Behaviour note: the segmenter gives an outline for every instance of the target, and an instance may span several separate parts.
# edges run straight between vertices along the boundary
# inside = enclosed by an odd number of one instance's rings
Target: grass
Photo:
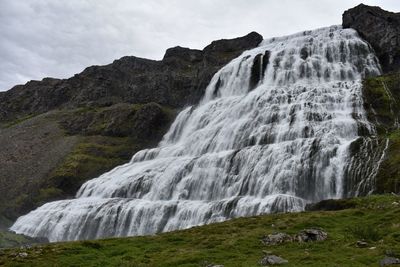
[[[361,240],[370,241],[379,241],[382,237],[381,231],[374,226],[372,225],[354,225],[347,228],[347,231],[356,238]]]
[[[379,260],[383,258],[388,251],[396,255],[400,253],[400,203],[400,197],[389,195],[382,195],[348,200],[355,204],[354,208],[335,211],[320,211],[285,214],[277,214],[235,219],[230,221],[192,228],[187,230],[165,233],[153,236],[136,237],[60,243],[38,246],[28,249],[8,249],[0,252],[0,262],[6,266],[159,266],[163,267],[172,266],[201,267],[211,263],[216,264],[222,264],[226,267],[233,266],[259,266],[258,262],[263,257],[263,251],[269,251],[288,260],[289,264],[284,266],[377,266]],[[289,234],[294,234],[307,227],[320,227],[329,233],[326,241],[310,243],[289,243],[272,246],[264,246],[259,240],[266,234],[277,232],[285,232]],[[368,240],[369,246],[365,248],[356,247],[356,242],[361,239]],[[23,258],[16,255],[25,251],[29,256]]]

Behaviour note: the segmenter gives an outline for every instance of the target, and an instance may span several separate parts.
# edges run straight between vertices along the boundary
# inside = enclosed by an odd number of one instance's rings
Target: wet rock
[[[298,241],[299,242],[307,242],[322,241],[327,239],[328,235],[326,232],[321,229],[313,228],[309,228],[311,229],[305,229],[301,231],[296,235],[295,234],[294,240]]]
[[[400,259],[398,258],[385,256],[385,258],[381,259],[379,263],[381,267],[386,266],[396,265],[400,265]]]
[[[285,233],[273,233],[275,234],[270,234],[266,236],[263,237],[261,241],[262,241],[263,244],[268,245],[275,245],[293,241],[293,238],[289,235]]]
[[[400,13],[394,13],[386,11],[378,7],[369,6],[361,4],[344,12],[342,23],[344,28],[354,28],[360,35],[362,37],[372,45],[381,63],[384,72],[388,72],[400,69]]]
[[[344,199],[326,199],[328,200],[323,200],[319,202],[310,204],[307,204],[305,208],[306,211],[318,211],[322,210],[327,211],[331,211],[347,209],[354,208],[356,207],[356,203],[351,201],[352,200]]]
[[[368,243],[364,241],[357,241],[356,246],[360,248],[363,248],[368,247]]]
[[[268,255],[261,259],[260,264],[263,266],[276,265],[280,265],[288,263],[288,261],[278,256],[274,255]]]

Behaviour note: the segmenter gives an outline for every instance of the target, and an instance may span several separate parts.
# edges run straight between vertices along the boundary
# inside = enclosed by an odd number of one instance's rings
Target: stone
[[[307,242],[322,241],[327,239],[328,235],[326,232],[321,229],[313,228],[309,228],[311,229],[305,229],[301,231],[296,235],[295,234],[294,240],[298,241],[299,242]]]
[[[224,267],[224,265],[210,263],[206,261],[202,263],[201,266],[210,267]]]
[[[275,234],[270,234],[266,236],[263,237],[261,241],[262,241],[263,244],[268,245],[275,245],[293,241],[293,238],[289,235],[285,233],[273,233]]]
[[[392,71],[399,70],[400,68],[400,13],[394,13],[383,10],[379,7],[361,4],[344,12],[342,19],[342,24],[344,28],[353,28],[359,33],[361,37],[371,44],[374,49],[383,69],[385,73]]]
[[[358,240],[360,241],[357,241],[356,245],[357,247],[362,248],[368,247],[368,243],[364,241]]]
[[[19,252],[17,256],[21,258],[24,258],[28,256],[28,253],[24,252],[21,252],[20,254]]]
[[[274,255],[268,255],[261,259],[260,263],[262,266],[275,265],[280,265],[288,263],[288,261],[278,256]]]
[[[395,265],[399,265],[400,263],[400,259],[398,258],[385,256],[385,258],[381,259],[379,263],[381,267],[386,266]]]

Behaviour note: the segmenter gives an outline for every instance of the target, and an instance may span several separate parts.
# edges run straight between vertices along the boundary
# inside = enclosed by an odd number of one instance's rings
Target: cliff
[[[361,4],[343,13],[343,28],[353,28],[366,40],[372,45],[379,59],[384,72],[395,71],[400,68],[400,13],[395,13],[386,11],[378,7],[369,6]]]
[[[158,61],[134,57],[124,57],[106,66],[94,66],[86,68],[83,72],[68,79],[58,79],[46,78],[41,81],[31,81],[24,85],[18,85],[8,91],[0,93],[0,178],[0,225],[6,225],[18,216],[50,200],[72,197],[83,182],[128,161],[135,152],[141,149],[154,146],[159,142],[180,108],[198,102],[210,80],[216,71],[246,50],[256,47],[262,41],[262,36],[253,32],[245,36],[234,39],[214,41],[202,50],[193,50],[188,48],[176,47],[167,50],[163,59]]]
[[[377,137],[372,137],[368,147],[363,147],[356,142],[352,145],[355,150],[364,149],[364,153],[363,160],[367,160],[367,157],[374,157],[378,153],[385,152],[385,157],[382,158],[380,167],[377,171],[375,179],[376,193],[395,192],[400,192],[400,160],[398,156],[400,152],[399,109],[400,97],[400,13],[389,12],[377,7],[361,4],[344,12],[343,17],[343,28],[354,28],[364,39],[370,43],[379,59],[382,69],[383,74],[378,77],[370,77],[365,80],[363,86],[363,94],[364,106],[368,116],[369,121],[373,123],[377,130]],[[351,185],[351,180],[347,182]],[[366,177],[360,177],[361,180]]]

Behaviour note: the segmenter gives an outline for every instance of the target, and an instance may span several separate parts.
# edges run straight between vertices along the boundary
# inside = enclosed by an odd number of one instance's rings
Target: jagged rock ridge
[[[179,47],[169,48],[161,61],[150,60],[131,56],[124,57],[108,65],[102,66],[93,66],[86,68],[83,72],[68,79],[58,79],[46,78],[41,81],[31,81],[24,85],[15,86],[10,90],[0,94],[0,121],[14,119],[19,116],[44,113],[53,109],[89,106],[109,106],[113,104],[124,102],[133,104],[154,102],[171,107],[182,107],[187,104],[197,103],[214,73],[231,60],[239,55],[245,50],[256,47],[262,41],[262,36],[254,32],[236,39],[215,41],[202,50],[195,50]]]

